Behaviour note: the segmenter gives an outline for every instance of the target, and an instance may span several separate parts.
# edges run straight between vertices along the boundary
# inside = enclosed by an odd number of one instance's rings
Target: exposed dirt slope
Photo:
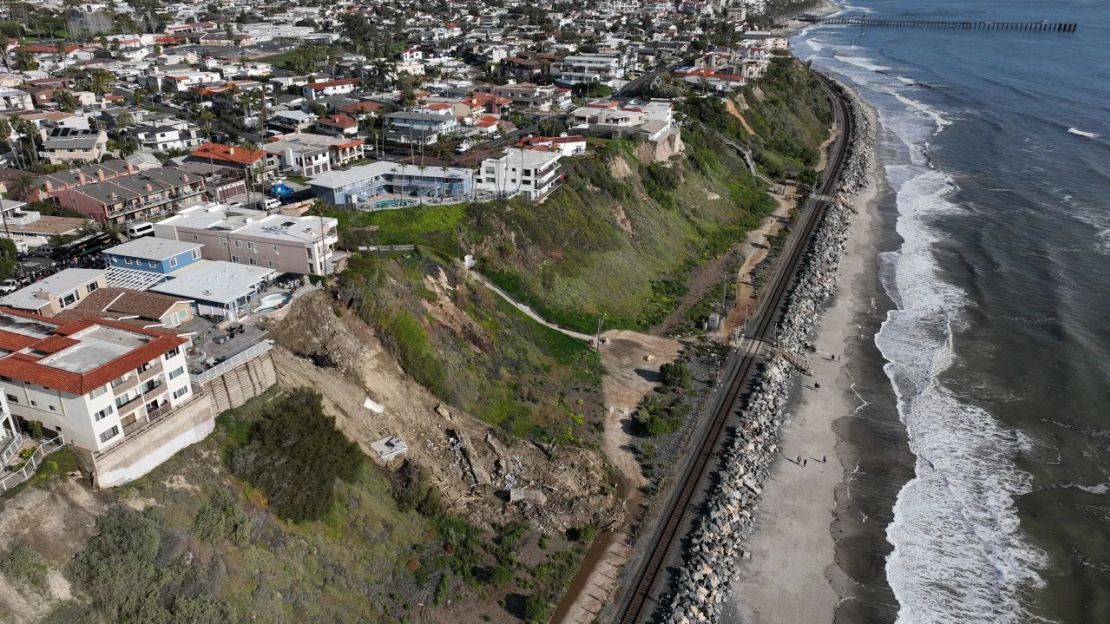
[[[615,501],[604,484],[606,470],[600,457],[589,449],[566,447],[543,450],[531,443],[509,440],[482,422],[443,404],[427,390],[409,378],[367,325],[351,314],[337,316],[326,294],[320,292],[299,299],[273,333],[282,348],[275,349],[275,361],[281,386],[312,386],[323,394],[326,410],[337,418],[337,427],[358,443],[373,459],[378,459],[368,444],[391,435],[401,436],[409,446],[407,456],[425,469],[451,506],[481,525],[527,519],[540,529],[559,530],[606,521]],[[330,353],[337,365],[336,369],[316,367],[310,359],[293,354]],[[453,430],[468,454],[472,471],[453,449],[448,432]],[[500,497],[510,480],[524,499],[508,504]],[[367,396],[386,408],[380,415],[362,406]]]

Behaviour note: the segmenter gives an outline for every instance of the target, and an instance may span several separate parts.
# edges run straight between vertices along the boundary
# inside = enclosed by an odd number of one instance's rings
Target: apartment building
[[[562,170],[557,161],[563,156],[560,152],[541,151],[516,148],[508,148],[503,156],[484,160],[475,179],[475,188],[502,196],[521,194],[533,201],[541,201],[557,188],[564,178]]]
[[[144,236],[104,250],[102,254],[109,267],[167,275],[202,258],[202,244],[195,242],[189,242]]]
[[[249,171],[253,179],[260,180],[266,169],[267,165],[264,151],[260,149],[249,149],[245,147],[213,143],[204,143],[185,158],[184,162],[194,162],[220,166],[240,171],[245,179]]]
[[[137,141],[141,151],[152,153],[196,148],[204,142],[199,129],[186,121],[170,125],[143,125],[131,127],[127,130]]]
[[[555,110],[559,110],[570,103],[569,93],[549,85],[537,85],[529,83],[501,85],[493,85],[490,90],[493,95],[508,98],[517,106],[533,110],[545,112]]]
[[[202,244],[202,258],[268,268],[279,272],[318,275],[333,271],[334,247],[338,242],[338,220],[330,217],[293,217],[281,215],[269,215],[264,212],[230,207],[222,204],[205,204],[182,211],[178,214],[155,224],[155,237]]]
[[[333,171],[309,180],[310,187],[314,195],[331,204],[343,206],[362,206],[368,203],[396,201],[400,197],[423,199],[448,199],[469,197],[473,191],[473,172],[468,169],[444,167],[423,167],[386,161],[378,161],[354,167],[344,171]]]
[[[567,56],[557,63],[553,64],[551,70],[556,82],[568,86],[593,83],[610,84],[615,80],[622,78],[624,74],[621,64],[621,60],[618,54],[592,53]]]
[[[70,184],[62,189],[53,186],[51,179],[56,175],[46,176],[45,191],[59,204],[94,219],[120,224],[136,220],[144,220],[172,213],[204,201],[205,188],[203,180],[175,168],[154,168],[128,175],[118,176],[110,179],[105,175],[92,178],[79,171],[76,184]]]
[[[422,144],[427,145],[434,144],[441,135],[454,131],[459,126],[453,115],[423,112],[399,111],[386,115],[387,140],[394,143],[405,144]]]
[[[88,295],[99,289],[107,286],[105,271],[98,269],[89,269],[69,268],[58,272],[30,285],[0,297],[0,306],[51,317],[64,310],[72,308]]]
[[[68,321],[0,308],[0,389],[13,415],[26,422],[41,422],[46,430],[59,434],[69,445],[95,453],[120,443],[145,424],[162,418],[189,401],[194,396],[186,364],[185,350],[189,340],[178,336],[108,319],[87,319]]]

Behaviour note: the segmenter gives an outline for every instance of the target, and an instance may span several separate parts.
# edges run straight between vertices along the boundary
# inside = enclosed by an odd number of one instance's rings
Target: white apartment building
[[[38,421],[48,430],[58,434],[70,445],[96,453],[122,442],[138,429],[167,415],[191,399],[193,394],[184,353],[189,340],[169,333],[145,329],[123,322],[104,319],[63,321],[0,308],[0,388],[11,414],[27,422]]]
[[[624,75],[619,55],[615,54],[592,53],[587,54],[567,56],[558,63],[552,65],[552,72],[557,83],[571,86],[579,84],[598,83],[608,84]]]
[[[27,111],[34,110],[34,105],[32,96],[28,93],[17,89],[0,89],[0,111],[6,112]]]
[[[564,177],[558,162],[563,155],[559,152],[540,151],[516,148],[508,148],[503,156],[484,160],[475,179],[475,189],[503,196],[521,194],[533,201],[542,201],[557,187]]]

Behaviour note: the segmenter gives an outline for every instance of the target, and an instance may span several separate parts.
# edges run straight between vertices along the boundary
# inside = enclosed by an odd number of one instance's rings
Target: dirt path
[[[612,330],[602,334],[601,356],[606,372],[603,382],[603,391],[607,409],[601,450],[625,480],[622,489],[626,495],[624,509],[636,509],[640,504],[642,486],[646,483],[636,459],[630,451],[631,437],[628,428],[629,420],[639,402],[655,387],[660,365],[675,360],[682,346],[676,340],[624,330]],[[614,591],[619,572],[629,556],[632,539],[627,522],[629,517],[625,516],[597,538],[551,622],[558,624],[591,624]]]
[[[751,276],[754,269],[766,258],[768,251],[768,240],[782,229],[796,203],[794,196],[796,189],[792,187],[785,187],[783,194],[771,194],[777,205],[771,216],[765,219],[757,229],[750,232],[740,249],[745,258],[737,273],[736,298],[717,335],[718,340],[727,341],[733,330],[742,326],[754,308],[755,300]]]
[[[839,133],[838,128],[834,127],[830,131],[829,137],[825,140],[819,148],[819,161],[815,168],[818,173],[824,171],[828,164],[828,156],[829,148],[835,140]]]
[[[495,285],[484,276],[476,271],[470,271],[470,274],[482,284],[537,322],[571,337],[588,342],[592,344],[594,340],[594,336],[589,335],[567,329],[546,320],[526,304],[517,301],[504,291]]]
[[[726,98],[725,101],[726,108],[729,113],[738,119],[749,134],[756,136],[755,132],[736,105],[735,101],[730,98]]]

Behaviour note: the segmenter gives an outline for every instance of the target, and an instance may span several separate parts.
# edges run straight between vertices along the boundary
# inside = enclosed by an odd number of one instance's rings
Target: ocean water
[[[914,459],[913,477],[898,490],[891,520],[884,530],[889,552],[883,564],[900,624],[1066,622],[1110,622],[1110,42],[1110,3],[1106,0],[915,0],[853,0],[844,13],[877,17],[1009,21],[1073,21],[1081,24],[1075,34],[944,31],[823,26],[806,29],[792,40],[796,54],[853,85],[878,111],[882,125],[880,155],[889,185],[897,243],[880,257],[881,285],[894,304],[876,337]]]

